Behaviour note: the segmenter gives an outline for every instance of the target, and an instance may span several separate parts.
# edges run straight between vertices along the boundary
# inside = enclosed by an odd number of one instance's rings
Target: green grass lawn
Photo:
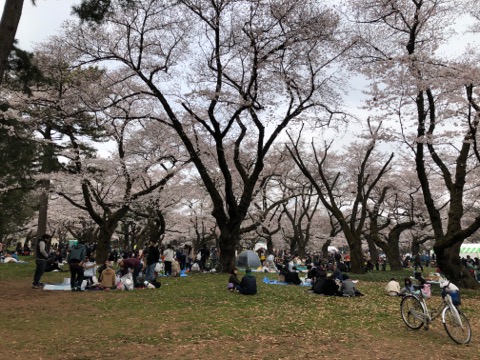
[[[412,272],[377,272],[361,275],[350,274],[351,278],[359,280],[357,286],[366,296],[357,298],[324,297],[307,293],[307,287],[268,285],[262,282],[264,274],[256,273],[259,292],[256,296],[245,296],[231,293],[226,290],[227,274],[196,274],[179,278],[162,278],[162,287],[156,290],[63,292],[30,289],[35,263],[24,264],[0,264],[0,299],[2,306],[2,316],[0,320],[0,353],[9,358],[59,358],[92,359],[101,358],[132,359],[157,358],[184,359],[273,359],[328,358],[351,359],[354,353],[356,358],[411,358],[405,354],[414,355],[417,349],[422,348],[422,359],[457,358],[469,359],[478,356],[480,291],[462,291],[462,308],[469,319],[473,330],[472,343],[467,346],[456,346],[448,337],[438,318],[429,332],[408,330],[401,319],[399,311],[400,299],[384,295],[384,287],[392,276],[400,282]],[[54,283],[62,281],[69,273],[46,273],[41,281]],[[437,289],[429,302],[435,305],[441,300]]]

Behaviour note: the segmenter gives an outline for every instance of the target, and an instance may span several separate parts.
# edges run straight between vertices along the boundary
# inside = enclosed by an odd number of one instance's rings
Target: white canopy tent
[[[471,258],[476,258],[474,257],[480,258],[480,244],[462,244],[460,248],[460,257],[465,257],[469,254]]]

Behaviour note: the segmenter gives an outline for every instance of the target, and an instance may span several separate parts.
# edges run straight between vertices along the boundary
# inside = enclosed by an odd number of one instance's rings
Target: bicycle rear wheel
[[[424,324],[423,320],[419,316],[420,314],[427,315],[423,305],[419,299],[412,295],[407,295],[403,297],[400,305],[401,315],[403,320],[408,327],[412,329],[417,330],[421,328]]]
[[[444,327],[447,333],[453,341],[459,344],[468,344],[471,339],[471,328],[468,320],[465,315],[461,311],[457,309],[460,319],[457,319],[451,308],[447,308],[445,312]]]
[[[223,271],[223,266],[219,263],[221,262],[217,262],[214,267],[216,273],[222,273]]]

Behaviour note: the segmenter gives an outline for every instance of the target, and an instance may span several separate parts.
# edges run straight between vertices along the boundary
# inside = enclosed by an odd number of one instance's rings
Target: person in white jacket
[[[172,263],[175,259],[174,257],[175,253],[172,245],[168,243],[167,248],[163,253],[164,257],[164,269],[165,275],[171,275],[172,271]]]
[[[400,292],[400,286],[398,282],[397,282],[395,278],[392,278],[386,286],[385,290],[388,296],[399,296]]]

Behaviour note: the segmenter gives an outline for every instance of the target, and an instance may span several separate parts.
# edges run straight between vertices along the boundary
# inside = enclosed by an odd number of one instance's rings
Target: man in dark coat
[[[246,273],[243,277],[241,281],[239,286],[237,286],[237,290],[238,290],[240,294],[248,295],[252,295],[257,293],[257,288],[256,279],[254,275],[252,273],[250,268],[246,268]]]
[[[149,282],[154,280],[154,273],[156,264],[159,262],[160,258],[160,252],[157,246],[155,241],[151,240],[147,249],[146,248],[147,253],[146,258],[146,265],[145,280],[149,281]]]
[[[45,272],[47,264],[51,236],[47,234],[43,234],[41,238],[37,239],[35,246],[35,259],[36,267],[33,280],[32,287],[35,289],[43,288],[43,284],[40,282],[41,278]]]

